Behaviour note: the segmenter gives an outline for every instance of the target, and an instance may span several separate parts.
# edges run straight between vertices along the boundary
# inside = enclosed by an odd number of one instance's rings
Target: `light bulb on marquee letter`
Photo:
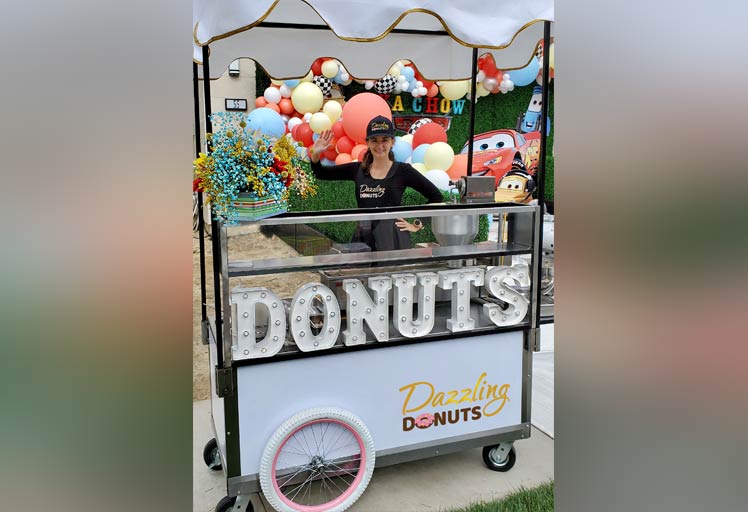
[[[409,274],[396,274],[392,276],[395,286],[393,313],[395,318],[394,322],[399,332],[405,337],[412,338],[424,336],[430,333],[434,326],[435,308],[435,288],[439,279],[435,273],[424,272],[417,275]],[[413,294],[416,281],[418,282],[418,297],[417,301],[419,314],[419,319],[413,320],[414,303]]]
[[[340,330],[340,307],[334,294],[328,287],[318,283],[307,283],[298,289],[292,301],[290,311],[290,321],[291,333],[296,344],[301,351],[307,352],[331,348],[335,343]],[[321,330],[317,335],[313,334],[310,323],[310,309],[315,296],[320,296],[324,311],[324,322]]]
[[[461,269],[447,270],[438,272],[439,280],[439,287],[446,290],[451,290],[451,318],[446,321],[447,329],[451,332],[458,332],[471,330],[475,328],[475,323],[474,319],[470,317],[470,302],[471,282],[480,287],[483,283],[484,273],[482,269],[477,267],[466,267]]]
[[[484,304],[483,308],[485,313],[494,324],[501,327],[514,325],[523,321],[528,309],[528,300],[520,293],[509,287],[504,281],[509,280],[514,280],[522,286],[530,286],[529,268],[527,265],[517,265],[512,267],[504,266],[491,267],[486,273],[485,280],[485,287],[490,294],[509,306],[505,310],[496,304]]]
[[[343,280],[342,286],[347,295],[347,328],[343,333],[345,346],[365,344],[366,334],[364,328],[364,322],[366,322],[378,341],[387,341],[389,337],[389,312],[388,293],[392,285],[391,278],[387,276],[377,276],[368,278],[368,285],[374,292],[374,300],[370,297],[364,285],[358,279],[349,279]]]
[[[282,301],[272,292],[265,288],[237,288],[232,290],[231,301],[236,307],[236,314],[233,315],[237,342],[232,348],[233,352],[233,360],[269,357],[278,353],[283,346],[286,333],[286,322],[285,311]],[[255,332],[257,319],[256,310],[257,305],[263,305],[268,310],[268,328],[265,337],[257,342]]]

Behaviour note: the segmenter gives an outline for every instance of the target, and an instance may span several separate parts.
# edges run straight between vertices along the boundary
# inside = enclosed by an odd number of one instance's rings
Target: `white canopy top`
[[[275,79],[304,77],[316,57],[333,57],[341,61],[353,78],[374,80],[384,75],[392,64],[400,59],[412,60],[426,79],[465,79],[471,76],[471,47],[492,48],[497,67],[501,69],[520,68],[527,64],[542,36],[542,20],[553,20],[553,0],[220,0],[194,0],[194,15],[195,62],[202,63],[202,46],[210,44],[211,79],[219,77],[234,58],[251,57]],[[307,25],[305,30],[283,27],[274,24]],[[394,29],[427,33],[389,33]],[[441,37],[428,32],[442,32]]]

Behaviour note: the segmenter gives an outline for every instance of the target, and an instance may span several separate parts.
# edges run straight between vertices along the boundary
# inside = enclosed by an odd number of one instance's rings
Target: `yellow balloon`
[[[322,75],[328,78],[334,78],[337,74],[339,69],[338,64],[333,60],[331,59],[326,61],[322,64],[321,69]]]
[[[291,97],[292,103],[295,109],[301,113],[309,113],[319,111],[323,103],[323,95],[321,90],[316,84],[308,82],[302,82],[294,88]]]
[[[323,108],[323,112],[327,115],[332,122],[335,122],[342,114],[342,106],[337,101],[331,100],[326,102]]]
[[[282,80],[277,80],[271,79],[271,83],[276,86],[280,86],[284,84],[284,81]]]
[[[482,82],[479,82],[476,87],[476,93],[478,97],[483,97],[488,95],[491,93],[483,86]]]
[[[426,151],[424,155],[424,163],[427,169],[432,170],[434,169],[445,170],[450,168],[454,160],[454,152],[449,144],[442,142],[437,142],[432,144]]]
[[[304,77],[299,80],[302,82],[312,82],[314,76],[312,71],[310,70]]]
[[[412,145],[413,138],[413,134],[406,134],[401,137],[402,140]]]
[[[389,74],[396,78],[400,76],[401,72],[400,71],[400,67],[396,64],[395,64],[389,69],[387,74]]]
[[[410,165],[414,168],[423,174],[425,174],[428,170],[424,164],[422,163],[415,163]]]
[[[320,133],[326,130],[330,130],[332,126],[332,122],[328,116],[323,112],[317,112],[311,116],[309,123],[310,127],[314,133]]]
[[[456,100],[462,98],[469,90],[469,81],[465,80],[466,81],[443,81],[439,87],[441,95],[450,100]]]
[[[554,60],[554,46],[553,42],[550,46],[549,53],[549,66],[551,69],[555,69]]]

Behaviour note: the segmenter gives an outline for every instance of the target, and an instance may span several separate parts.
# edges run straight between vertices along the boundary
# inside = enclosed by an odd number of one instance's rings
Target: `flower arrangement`
[[[212,150],[208,155],[201,153],[193,163],[195,175],[192,189],[204,191],[208,201],[212,203],[216,216],[226,221],[233,221],[240,217],[257,218],[286,210],[289,193],[293,191],[303,198],[316,194],[317,187],[312,176],[308,174],[301,165],[302,161],[297,152],[297,144],[284,135],[276,140],[258,132],[249,133],[246,129],[247,125],[244,114],[230,112],[219,112],[211,116],[214,128],[213,133],[206,135]]]

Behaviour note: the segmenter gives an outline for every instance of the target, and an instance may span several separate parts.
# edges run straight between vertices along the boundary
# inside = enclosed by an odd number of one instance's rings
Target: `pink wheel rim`
[[[349,498],[359,486],[364,477],[367,458],[363,439],[351,426],[344,422],[339,420],[327,418],[322,418],[301,425],[287,435],[278,449],[273,459],[271,470],[272,484],[278,498],[286,505],[300,512],[323,512],[331,509],[339,505]],[[352,435],[358,446],[360,454],[360,460],[357,473],[353,480],[345,491],[339,496],[327,502],[317,505],[303,505],[295,502],[287,497],[282,491],[278,484],[278,480],[276,472],[278,459],[287,443],[294,437],[294,435],[303,429],[319,423],[330,423],[338,425],[347,432]]]

